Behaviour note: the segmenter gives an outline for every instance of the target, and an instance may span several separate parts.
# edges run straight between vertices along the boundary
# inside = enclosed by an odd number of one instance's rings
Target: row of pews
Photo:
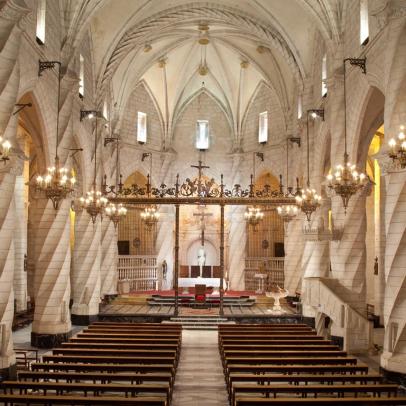
[[[30,371],[19,372],[17,381],[6,381],[1,384],[0,404],[8,406],[17,405],[127,405],[169,406],[171,400],[176,370],[180,354],[182,335],[182,325],[149,324],[117,323],[96,322],[64,343],[52,350],[52,355],[44,355],[41,362],[32,363]]]
[[[350,356],[329,341],[317,335],[311,328],[304,324],[245,325],[220,325],[218,334],[219,346],[231,406],[282,405],[328,404],[337,405],[406,405],[406,397],[399,396],[397,385],[384,383],[380,374],[369,373],[367,366],[359,363],[355,357]]]

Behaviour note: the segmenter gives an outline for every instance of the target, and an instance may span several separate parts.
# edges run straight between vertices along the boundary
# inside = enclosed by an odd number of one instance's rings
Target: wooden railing
[[[265,258],[256,257],[254,258],[246,258],[245,263],[245,290],[252,290],[256,291],[258,288],[258,279],[254,277],[257,274],[262,274],[266,275],[264,288],[267,292],[271,286],[277,285],[280,287],[284,287],[284,257],[263,257]]]
[[[130,291],[159,290],[161,287],[162,281],[162,277],[158,269],[156,256],[135,256],[123,255],[118,257],[118,279],[119,283],[128,282]]]

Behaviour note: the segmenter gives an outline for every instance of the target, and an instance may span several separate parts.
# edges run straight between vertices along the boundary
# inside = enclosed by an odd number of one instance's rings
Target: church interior
[[[0,0],[0,405],[84,405],[237,406],[327,404],[342,405],[406,405],[406,0]]]

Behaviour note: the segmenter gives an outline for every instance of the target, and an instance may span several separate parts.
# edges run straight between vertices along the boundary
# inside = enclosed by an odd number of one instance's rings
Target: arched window
[[[46,4],[46,0],[38,0],[37,7],[37,12],[36,33],[36,39],[38,44],[43,45],[45,42],[45,36]]]
[[[143,144],[147,143],[147,114],[143,112],[138,111],[137,120],[137,142]]]
[[[84,77],[84,58],[80,53],[79,58],[79,97],[82,98],[84,97],[85,88]]]
[[[267,142],[268,140],[268,113],[269,112],[265,111],[259,114],[259,125],[258,138],[258,142],[262,144]]]
[[[196,131],[196,141],[195,145],[197,149],[201,150],[205,150],[209,149],[209,121],[207,120],[197,120]]]
[[[321,91],[322,97],[328,96],[327,95],[327,86],[326,82],[327,76],[327,56],[325,53],[322,60],[322,79]]]
[[[361,45],[365,45],[368,43],[369,37],[369,31],[368,10],[368,0],[360,0],[360,41]]]

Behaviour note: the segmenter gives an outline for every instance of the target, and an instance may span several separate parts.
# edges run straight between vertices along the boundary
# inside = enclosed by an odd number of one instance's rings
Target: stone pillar
[[[338,284],[335,293],[348,304],[363,314],[366,312],[366,246],[365,242],[366,226],[366,195],[369,191],[365,189],[351,197],[346,215],[343,213],[341,197],[336,196],[332,199],[333,213],[336,213],[335,223],[340,225],[343,224],[343,233],[340,241],[332,242],[331,260],[332,272],[332,277],[337,279]]]
[[[49,348],[54,347],[67,340],[71,331],[71,325],[69,315],[70,283],[71,252],[70,245],[70,219],[69,214],[70,200],[66,199],[61,202],[58,210],[54,209],[51,201],[43,197],[35,199],[35,208],[33,212],[33,225],[35,229],[35,272],[34,281],[35,309],[31,340],[32,345],[43,348]]]
[[[236,290],[245,290],[245,280],[244,276],[247,238],[247,225],[244,216],[245,210],[245,206],[229,206],[227,209],[227,215],[230,226],[229,237],[229,266],[225,273],[228,273],[229,289]]]
[[[102,240],[101,255],[101,268],[100,272],[101,282],[101,297],[106,295],[109,296],[117,294],[117,259],[118,252],[117,243],[117,233],[113,222],[106,217],[101,224],[101,236]]]
[[[14,203],[13,199],[15,176],[8,171],[0,173],[0,188],[1,192],[0,197],[0,331],[1,337],[0,368],[0,373],[7,375],[12,374],[15,367],[15,356],[13,351],[12,332],[12,326],[14,311],[14,292],[13,288],[14,270],[14,244],[13,235],[15,218]]]
[[[171,289],[172,287],[174,264],[174,236],[173,225],[174,223],[173,206],[163,205],[160,208],[160,218],[157,227],[156,249],[157,255],[157,262],[158,270],[162,269],[162,262],[165,260],[167,264],[167,271],[166,278],[162,280],[162,284],[161,289],[166,290]]]
[[[302,269],[301,265],[304,246],[304,241],[302,233],[303,221],[303,216],[300,214],[287,224],[285,235],[285,252],[284,275],[285,281],[284,286],[289,292],[289,296],[294,296],[296,291],[300,288],[300,283],[302,276]]]
[[[15,258],[14,283],[14,290],[16,309],[17,312],[25,311],[27,308],[27,273],[25,267],[27,248],[27,220],[25,204],[25,184],[24,176],[18,175],[16,179],[14,194],[14,200],[16,216],[13,237],[14,235]]]
[[[81,210],[76,212],[75,223],[75,240],[73,256],[72,277],[72,292],[73,304],[71,312],[72,314],[72,323],[79,325],[87,325],[96,319],[99,312],[100,292],[100,276],[101,254],[101,221],[99,216],[94,225],[86,210]]]

